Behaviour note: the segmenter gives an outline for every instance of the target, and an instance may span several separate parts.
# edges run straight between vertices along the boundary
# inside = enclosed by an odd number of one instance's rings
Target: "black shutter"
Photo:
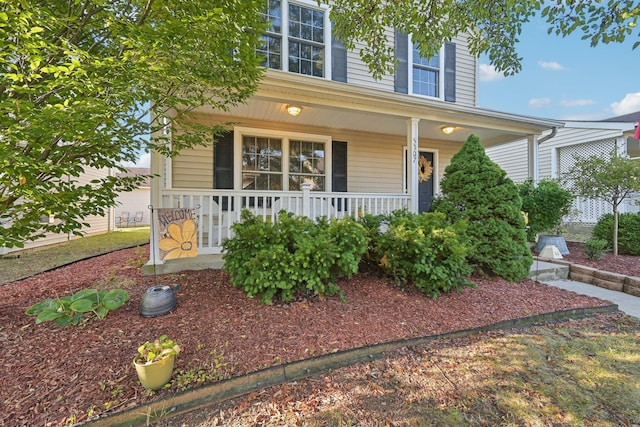
[[[444,46],[444,93],[445,101],[452,102],[456,102],[456,47],[455,43],[447,42]]]
[[[234,135],[233,131],[228,131],[221,135],[214,138],[214,189],[234,189],[234,163],[233,159],[234,147]],[[224,196],[222,203],[222,210],[228,210],[228,198]],[[213,199],[218,203],[217,197]]]
[[[347,83],[347,52],[343,44],[334,37],[332,35],[332,43],[331,47],[332,51],[332,80]]]
[[[332,146],[332,192],[347,192],[347,143],[340,141],[333,141]]]
[[[395,92],[404,93],[408,93],[408,73],[409,69],[408,58],[408,36],[396,30],[395,33],[395,54],[397,62],[397,66],[395,74]]]
[[[340,141],[333,141],[332,146],[332,192],[347,192],[347,143]],[[346,199],[336,199],[337,206],[337,210],[340,211],[347,208],[347,203]]]

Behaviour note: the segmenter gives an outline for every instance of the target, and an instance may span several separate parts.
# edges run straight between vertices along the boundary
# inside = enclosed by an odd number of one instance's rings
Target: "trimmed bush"
[[[447,166],[441,184],[442,195],[434,201],[433,210],[444,213],[451,223],[464,219],[468,224],[467,234],[473,248],[468,257],[468,261],[481,271],[491,275],[496,275],[510,281],[519,281],[528,276],[533,260],[526,236],[524,218],[522,214],[522,202],[516,186],[501,168],[489,159],[477,136],[471,135],[458,153],[454,155],[449,166]]]
[[[341,290],[335,283],[336,279],[342,277],[350,277],[357,272],[360,261],[367,248],[367,239],[363,226],[350,218],[335,220],[314,222],[307,218],[281,211],[275,223],[265,222],[261,217],[257,217],[245,209],[242,213],[242,221],[233,225],[235,236],[223,243],[225,265],[224,269],[231,274],[233,285],[244,290],[249,297],[259,296],[262,304],[270,304],[275,297],[286,302],[294,299],[297,294],[307,291],[319,296],[339,294],[343,298]]]
[[[603,239],[598,239],[590,238],[585,243],[584,252],[588,259],[593,260],[600,260],[608,250],[609,246],[607,240]]]
[[[384,273],[392,277],[399,282],[413,283],[422,293],[435,297],[445,292],[473,285],[466,279],[472,272],[465,258],[470,248],[465,243],[464,235],[466,227],[464,221],[450,225],[442,213],[425,213],[418,215],[403,211],[399,211],[387,216],[365,216],[362,221],[371,239],[367,259],[377,263]]]
[[[549,232],[554,234],[558,234],[561,227],[563,218],[570,213],[574,198],[574,195],[569,191],[563,188],[558,181],[549,179],[543,179],[535,187],[532,180],[528,180],[523,183],[517,185],[522,202],[522,210],[528,214],[528,224],[527,237],[529,241],[534,242],[537,234],[544,232]]]
[[[640,255],[640,213],[623,213],[618,215],[618,250],[620,254],[624,254],[637,256]],[[613,214],[605,214],[599,219],[592,232],[592,238],[606,240],[609,247],[613,247],[613,235],[614,221]]]

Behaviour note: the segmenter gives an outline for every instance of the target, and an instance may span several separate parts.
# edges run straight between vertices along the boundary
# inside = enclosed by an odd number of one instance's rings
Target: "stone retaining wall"
[[[554,259],[538,258],[544,261],[569,266],[569,279],[580,282],[594,285],[611,290],[617,291],[640,297],[640,277],[631,276],[599,270],[595,268],[580,265],[561,260]]]

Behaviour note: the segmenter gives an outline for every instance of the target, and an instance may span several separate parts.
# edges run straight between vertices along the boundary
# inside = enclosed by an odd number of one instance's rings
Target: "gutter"
[[[553,127],[550,134],[546,135],[542,137],[538,140],[538,145],[539,145],[543,143],[557,135],[558,127]]]

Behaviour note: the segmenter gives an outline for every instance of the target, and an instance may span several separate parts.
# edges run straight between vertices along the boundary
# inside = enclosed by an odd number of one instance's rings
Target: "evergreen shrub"
[[[225,264],[224,269],[231,274],[233,285],[244,290],[249,297],[259,296],[262,304],[271,304],[275,297],[285,302],[292,301],[300,292],[310,292],[319,296],[339,294],[343,299],[342,290],[335,284],[336,278],[350,277],[357,272],[360,261],[367,248],[367,239],[364,228],[357,222],[350,218],[328,221],[322,220],[315,222],[308,218],[281,211],[276,221],[272,223],[254,215],[249,210],[244,210],[241,217],[242,221],[233,225],[234,237],[223,242]]]
[[[533,260],[527,241],[524,218],[522,214],[522,203],[517,187],[500,167],[489,159],[476,135],[471,135],[458,153],[453,156],[450,165],[446,167],[441,184],[441,196],[434,201],[433,210],[444,213],[450,222],[464,220],[468,223],[467,234],[472,246],[468,261],[479,270],[491,275],[496,275],[510,281],[519,281],[528,276]]]
[[[618,250],[619,254],[633,255],[636,256],[640,255],[640,213],[623,213],[618,215]],[[599,219],[592,232],[592,237],[596,239],[602,239],[607,241],[609,247],[613,247],[613,235],[614,221],[613,214],[605,214]]]
[[[588,259],[593,260],[600,260],[608,250],[609,245],[606,239],[600,239],[590,238],[585,242],[584,251]]]

